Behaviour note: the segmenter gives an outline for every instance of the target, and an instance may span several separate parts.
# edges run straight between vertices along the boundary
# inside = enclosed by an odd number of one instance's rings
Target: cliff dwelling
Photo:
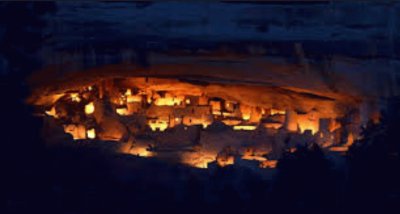
[[[216,77],[216,73],[205,76],[167,74],[169,75],[148,75],[149,71],[144,70],[142,76],[136,72],[117,71],[111,72],[109,68],[73,73],[57,81],[47,82],[36,75],[30,78],[34,89],[27,102],[35,106],[36,115],[43,117],[46,123],[44,130],[46,140],[50,143],[57,143],[61,138],[72,144],[106,142],[117,145],[115,152],[150,158],[156,158],[174,161],[198,168],[207,168],[211,163],[222,167],[233,164],[242,164],[246,162],[261,168],[274,168],[277,160],[284,151],[295,151],[297,146],[316,143],[327,151],[345,153],[359,135],[363,124],[367,121],[379,121],[379,115],[373,102],[366,102],[362,96],[318,90],[312,90],[290,86],[278,86],[259,81],[241,81],[233,76],[229,78]],[[35,81],[40,83],[35,88]]]

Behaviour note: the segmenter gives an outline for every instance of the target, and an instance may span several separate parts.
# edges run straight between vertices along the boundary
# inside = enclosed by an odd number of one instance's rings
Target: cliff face
[[[381,74],[393,73],[399,67],[398,58],[400,53],[398,48],[400,35],[396,27],[400,20],[400,5],[395,2],[369,2],[349,3],[332,1],[315,3],[293,3],[289,4],[279,3],[256,4],[238,3],[68,3],[62,2],[51,6],[42,4],[33,5],[25,4],[16,4],[12,7],[7,7],[10,3],[2,7],[2,19],[0,29],[0,40],[3,48],[12,46],[18,49],[24,48],[41,62],[42,66],[63,64],[63,70],[79,70],[101,65],[125,62],[134,62],[146,66],[153,64],[153,54],[196,56],[208,55],[217,56],[260,56],[272,62],[286,65],[291,64],[301,65],[306,70],[324,70],[328,73],[334,71],[338,73],[353,71],[358,71],[368,75],[374,72]],[[4,50],[0,57],[2,72],[11,68],[12,58]],[[17,23],[7,19],[6,15],[17,15],[21,21]],[[389,79],[393,79],[397,75],[392,75]]]
[[[400,65],[398,47],[400,35],[396,27],[400,20],[400,4],[390,3],[366,3],[320,2],[319,3],[263,4],[203,3],[57,3],[56,12],[43,17],[46,23],[44,32],[46,39],[37,54],[44,68],[53,71],[52,77],[64,77],[65,72],[86,70],[112,64],[123,64],[117,70],[123,70],[134,75],[140,74],[142,67],[146,68],[145,75],[196,75],[249,81],[320,94],[321,92],[334,97],[339,94],[357,97],[361,96],[374,99],[398,94],[398,69]],[[129,63],[132,67],[124,68]]]

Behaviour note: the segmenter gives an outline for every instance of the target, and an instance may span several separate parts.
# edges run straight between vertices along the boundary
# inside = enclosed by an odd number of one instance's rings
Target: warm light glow
[[[318,128],[315,124],[311,122],[304,121],[298,124],[301,133],[304,133],[304,131],[309,130],[311,130],[312,134],[316,134],[314,133],[318,132]]]
[[[90,139],[94,139],[96,136],[95,129],[93,128],[88,130],[87,131],[87,137]]]
[[[185,125],[191,126],[192,125],[202,125],[204,129],[205,128],[213,122],[207,118],[203,117],[194,117],[186,116],[188,117],[184,117],[182,123]]]
[[[280,123],[266,123],[264,124],[263,124],[265,128],[274,129],[278,129],[282,127],[284,125]]]
[[[204,96],[200,96],[198,100],[198,104],[201,105],[208,105],[208,98]]]
[[[116,113],[122,116],[130,115],[129,114],[129,112],[127,108],[123,107],[121,108],[116,108]]]
[[[267,160],[262,162],[261,162],[259,166],[261,168],[276,168],[277,164],[277,160]]]
[[[182,161],[183,163],[193,167],[200,168],[208,168],[208,164],[216,160],[216,154],[210,152],[200,151],[199,152],[189,153],[184,154],[182,158]]]
[[[55,118],[58,118],[55,107],[53,106],[49,111],[45,111],[46,114]]]
[[[276,168],[277,160],[268,160],[268,157],[278,158],[281,152],[295,152],[297,143],[316,142],[326,150],[345,153],[357,137],[357,132],[347,134],[347,142],[340,146],[336,144],[347,132],[329,133],[341,127],[339,121],[344,114],[324,105],[318,105],[317,98],[308,104],[308,98],[289,100],[285,94],[280,100],[279,95],[267,94],[270,90],[262,90],[262,87],[254,87],[240,86],[230,83],[225,87],[221,87],[226,83],[199,85],[188,82],[180,83],[180,80],[163,83],[166,79],[145,82],[145,77],[141,83],[136,77],[100,80],[71,88],[63,88],[56,91],[65,91],[63,97],[52,98],[55,94],[51,95],[44,91],[46,98],[35,104],[40,111],[39,115],[44,116],[43,109],[47,110],[44,114],[57,118],[56,123],[48,122],[49,126],[58,125],[63,127],[65,132],[72,135],[73,139],[95,139],[99,141],[129,141],[118,151],[144,157],[160,155],[164,158],[164,153],[157,154],[157,151],[166,151],[173,147],[173,155],[178,155],[182,163],[199,168],[206,168],[212,162],[222,167],[233,164],[258,165],[263,168]],[[165,150],[152,149],[165,144]],[[306,132],[315,136],[300,135]],[[110,113],[109,108],[116,111]],[[163,81],[159,85],[156,81]],[[353,125],[358,125],[356,120]],[[270,153],[274,155],[266,156]],[[243,153],[244,148],[247,152]]]
[[[279,114],[285,115],[286,113],[286,111],[285,110],[271,109],[270,110],[270,115],[274,115]]]
[[[70,96],[72,101],[76,102],[80,102],[81,100],[81,98],[80,98],[78,93],[71,93]]]
[[[168,121],[158,120],[150,120],[148,123],[148,124],[152,130],[153,131],[155,131],[160,130],[158,131],[163,131],[168,128]]]
[[[266,158],[261,156],[247,155],[243,155],[241,158],[245,160],[255,160],[260,162],[268,160]]]
[[[136,102],[140,102],[142,101],[142,97],[139,95],[128,95],[127,98],[127,102],[130,103]]]
[[[95,110],[94,104],[95,103],[92,102],[88,103],[86,106],[85,104],[85,109],[84,109],[86,114],[92,114]]]
[[[228,117],[233,116],[233,113],[229,112],[222,112],[222,114],[224,117]]]
[[[172,97],[171,95],[167,94],[166,97],[160,97],[155,100],[154,104],[158,106],[169,106],[180,105],[182,103],[183,99],[183,97]]]
[[[212,114],[216,115],[220,115],[221,113],[221,103],[218,101],[210,101],[210,103],[209,103],[211,107],[212,111]]]
[[[331,119],[329,125],[328,130],[329,128],[329,132],[333,132],[337,129],[341,127],[341,124],[334,119]]]
[[[193,163],[191,166],[198,168],[204,168],[202,169],[208,168],[208,166],[209,162],[205,161],[198,161],[200,162]]]
[[[221,156],[217,157],[217,163],[220,167],[224,167],[229,165],[233,165],[235,161],[234,158],[234,156],[230,155],[228,156]]]
[[[249,121],[253,112],[254,108],[250,107],[252,106],[244,105],[240,105],[240,111],[242,115],[242,119],[247,121],[248,119]]]
[[[346,146],[333,146],[335,147],[330,147],[329,150],[335,152],[346,152],[348,151],[348,147]]]
[[[244,130],[249,131],[254,130],[258,127],[254,125],[237,125],[232,128],[235,130]]]
[[[72,124],[68,125],[65,125],[64,127],[64,131],[67,133],[71,134],[74,140],[82,139],[86,139],[86,128],[82,125],[77,125]]]
[[[131,89],[127,89],[125,93],[126,96],[128,96],[132,95]]]
[[[349,147],[354,143],[354,137],[352,133],[349,133],[348,138],[347,136],[347,141],[346,146]]]
[[[223,123],[229,126],[234,126],[239,124],[243,121],[240,120],[228,119],[224,120],[222,120],[222,124]]]
[[[313,135],[318,132],[319,128],[319,119],[315,113],[311,112],[311,113],[304,115],[298,115],[297,118],[298,127],[299,127],[301,133],[304,133],[305,130],[311,130],[311,131]]]
[[[216,110],[212,110],[212,114],[217,116],[220,115],[221,115],[221,111]]]
[[[142,157],[149,157],[153,156],[152,152],[148,151],[147,147],[141,146],[136,145],[130,149],[130,154]]]
[[[242,119],[245,120],[249,120],[251,116],[250,113],[242,113]]]

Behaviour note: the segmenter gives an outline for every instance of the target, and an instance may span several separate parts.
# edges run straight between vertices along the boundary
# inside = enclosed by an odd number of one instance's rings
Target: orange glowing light
[[[346,146],[332,146],[334,147],[330,147],[329,150],[335,152],[346,152],[348,151],[348,147]]]
[[[116,108],[116,112],[118,115],[125,116],[130,114],[127,108],[123,107],[121,108]]]
[[[232,129],[236,130],[240,130],[251,131],[256,129],[258,127],[254,125],[237,125],[232,127],[234,128]]]
[[[136,102],[140,102],[142,101],[142,97],[138,95],[128,95],[127,98],[127,102],[130,103]]]
[[[242,113],[242,119],[245,120],[249,120],[251,116],[250,113]]]
[[[254,108],[250,107],[252,106],[244,105],[240,105],[240,111],[242,115],[242,119],[245,120],[250,120],[251,116],[253,112]]]
[[[198,168],[204,168],[202,169],[208,168],[208,162],[204,161],[203,162],[199,162],[195,163],[192,165],[191,166]]]
[[[347,147],[351,146],[354,142],[354,137],[352,133],[349,133],[348,138],[347,136],[347,141],[346,145]]]
[[[331,119],[329,125],[328,130],[329,128],[329,132],[332,132],[341,127],[341,124],[334,119]]]
[[[182,123],[185,125],[191,126],[192,125],[202,125],[204,129],[205,128],[213,122],[208,118],[200,117],[193,117],[187,116],[189,117],[184,117]]]
[[[95,103],[91,102],[86,105],[85,106],[84,110],[86,114],[89,114],[87,115],[94,113],[95,109],[94,104]]]
[[[148,123],[148,124],[150,127],[152,131],[156,131],[158,130],[162,132],[163,131],[167,129],[168,127],[168,121],[160,120],[150,120]]]
[[[212,111],[212,114],[216,115],[220,115],[221,113],[221,103],[218,101],[210,101],[210,103],[209,103],[211,107]]]
[[[280,123],[266,123],[264,124],[263,124],[265,128],[274,129],[278,129],[282,127],[284,125]]]
[[[333,117],[337,115],[328,115],[319,109],[330,109],[313,104],[310,112],[311,104],[306,106],[299,102],[290,103],[290,100],[276,98],[268,99],[269,96],[261,96],[265,91],[256,89],[257,94],[238,93],[239,87],[220,87],[224,83],[201,87],[194,85],[187,88],[186,84],[170,82],[158,85],[156,81],[145,82],[132,79],[123,80],[118,77],[117,82],[113,79],[89,84],[92,86],[82,85],[82,93],[74,88],[62,90],[67,92],[63,95],[63,99],[53,98],[46,98],[40,109],[46,108],[45,114],[63,120],[57,121],[60,125],[72,120],[71,125],[64,125],[64,131],[72,135],[73,139],[91,139],[121,141],[128,138],[130,142],[122,152],[145,157],[155,156],[156,152],[143,145],[182,141],[188,144],[194,141],[193,136],[201,135],[201,139],[196,142],[195,149],[179,149],[180,160],[185,164],[200,168],[207,168],[210,162],[214,162],[222,167],[234,164],[240,159],[249,160],[263,168],[276,168],[277,160],[268,160],[266,154],[272,149],[269,144],[261,142],[264,134],[270,136],[277,134],[279,142],[284,139],[278,131],[270,129],[281,129],[284,125],[288,131],[299,133],[311,131],[318,143],[324,143],[323,147],[331,151],[346,152],[356,136],[351,133],[347,135],[347,144],[332,147],[336,133],[319,132],[320,116],[324,121],[332,117],[328,130],[334,130],[341,126]],[[252,152],[242,153],[244,146],[242,139],[253,139],[254,135],[258,138],[251,144]],[[214,132],[210,125],[215,121],[216,131],[221,124],[224,132]],[[225,143],[231,143],[227,151],[221,150]],[[76,105],[80,106],[76,115],[73,110]],[[286,152],[294,152],[297,148],[288,148]],[[307,137],[295,134],[301,141]],[[114,115],[110,115],[109,108],[115,109]],[[136,136],[150,136],[142,140]],[[81,113],[94,116],[81,117]],[[76,104],[70,102],[82,102],[83,106]],[[174,129],[179,123],[184,131],[179,128]],[[287,106],[287,110],[281,110],[281,106]],[[202,126],[204,130],[200,131],[198,126]],[[166,133],[148,133],[152,131]],[[227,131],[223,124],[229,126]],[[283,136],[288,132],[282,130]],[[260,131],[252,132],[260,127]],[[248,163],[240,161],[236,164]],[[127,115],[132,117],[121,117]]]
[[[82,139],[86,139],[86,128],[82,125],[77,125],[72,124],[68,125],[65,125],[64,127],[64,131],[67,133],[71,134],[74,140]]]
[[[193,167],[200,168],[208,168],[208,164],[216,160],[216,154],[212,153],[213,152],[200,151],[199,152],[189,153],[184,154],[182,158],[182,161],[183,163]]]
[[[315,113],[313,112],[310,113],[305,115],[298,115],[297,118],[298,127],[299,127],[301,133],[304,133],[305,130],[311,130],[311,131],[313,135],[318,132],[319,128],[319,119]]]
[[[130,150],[130,154],[142,157],[149,157],[153,156],[153,153],[150,151],[148,151],[147,147],[143,146],[137,146],[137,145],[133,147]]]
[[[94,139],[96,136],[95,129],[93,128],[88,130],[87,131],[87,137],[90,139]]]
[[[222,124],[223,123],[229,126],[234,126],[239,124],[243,121],[240,120],[228,119],[224,120],[222,120]]]
[[[241,158],[245,160],[255,160],[261,162],[268,160],[265,158],[266,157],[251,155],[243,155]]]
[[[277,160],[267,160],[262,162],[261,162],[259,166],[261,168],[276,168],[277,164]]]
[[[234,158],[235,160],[234,156],[228,155],[230,156],[221,156],[217,157],[217,164],[222,167],[228,166],[229,165],[233,165],[235,161]]]
[[[286,111],[285,110],[271,109],[270,110],[270,115],[274,115],[279,114],[285,115],[286,113]]]
[[[55,118],[58,118],[55,107],[53,106],[49,111],[45,111],[46,114]]]
[[[222,112],[222,115],[225,117],[233,116],[234,114],[230,112]]]
[[[181,97],[175,97],[167,96],[165,97],[161,97],[156,99],[154,104],[158,106],[169,106],[180,105],[183,100],[183,98]]]
[[[71,100],[75,102],[80,102],[81,100],[81,98],[80,98],[78,93],[71,93],[70,96]]]
[[[129,96],[132,95],[131,89],[127,89],[125,93],[125,96]]]
[[[318,132],[318,127],[316,126],[314,125],[316,124],[305,122],[304,121],[298,124],[299,126],[300,132],[303,133],[305,132],[303,131],[310,130],[311,130],[311,131],[313,135],[317,132]]]

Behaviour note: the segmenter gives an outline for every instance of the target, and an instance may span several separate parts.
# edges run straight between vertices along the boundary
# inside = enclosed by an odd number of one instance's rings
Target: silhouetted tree
[[[299,212],[323,212],[325,213],[334,210],[336,204],[335,197],[335,183],[334,174],[331,168],[330,162],[326,159],[324,154],[317,144],[313,144],[311,145],[298,147],[294,153],[285,152],[279,161],[277,167],[278,172],[272,194],[276,211],[283,212],[289,212],[294,211]]]
[[[361,139],[355,142],[349,150],[349,180],[347,186],[348,206],[359,211],[362,209],[369,211],[388,212],[398,206],[400,199],[400,166],[399,151],[400,109],[400,98],[390,98],[386,108],[382,113],[380,123],[376,124],[370,121],[362,131]]]

